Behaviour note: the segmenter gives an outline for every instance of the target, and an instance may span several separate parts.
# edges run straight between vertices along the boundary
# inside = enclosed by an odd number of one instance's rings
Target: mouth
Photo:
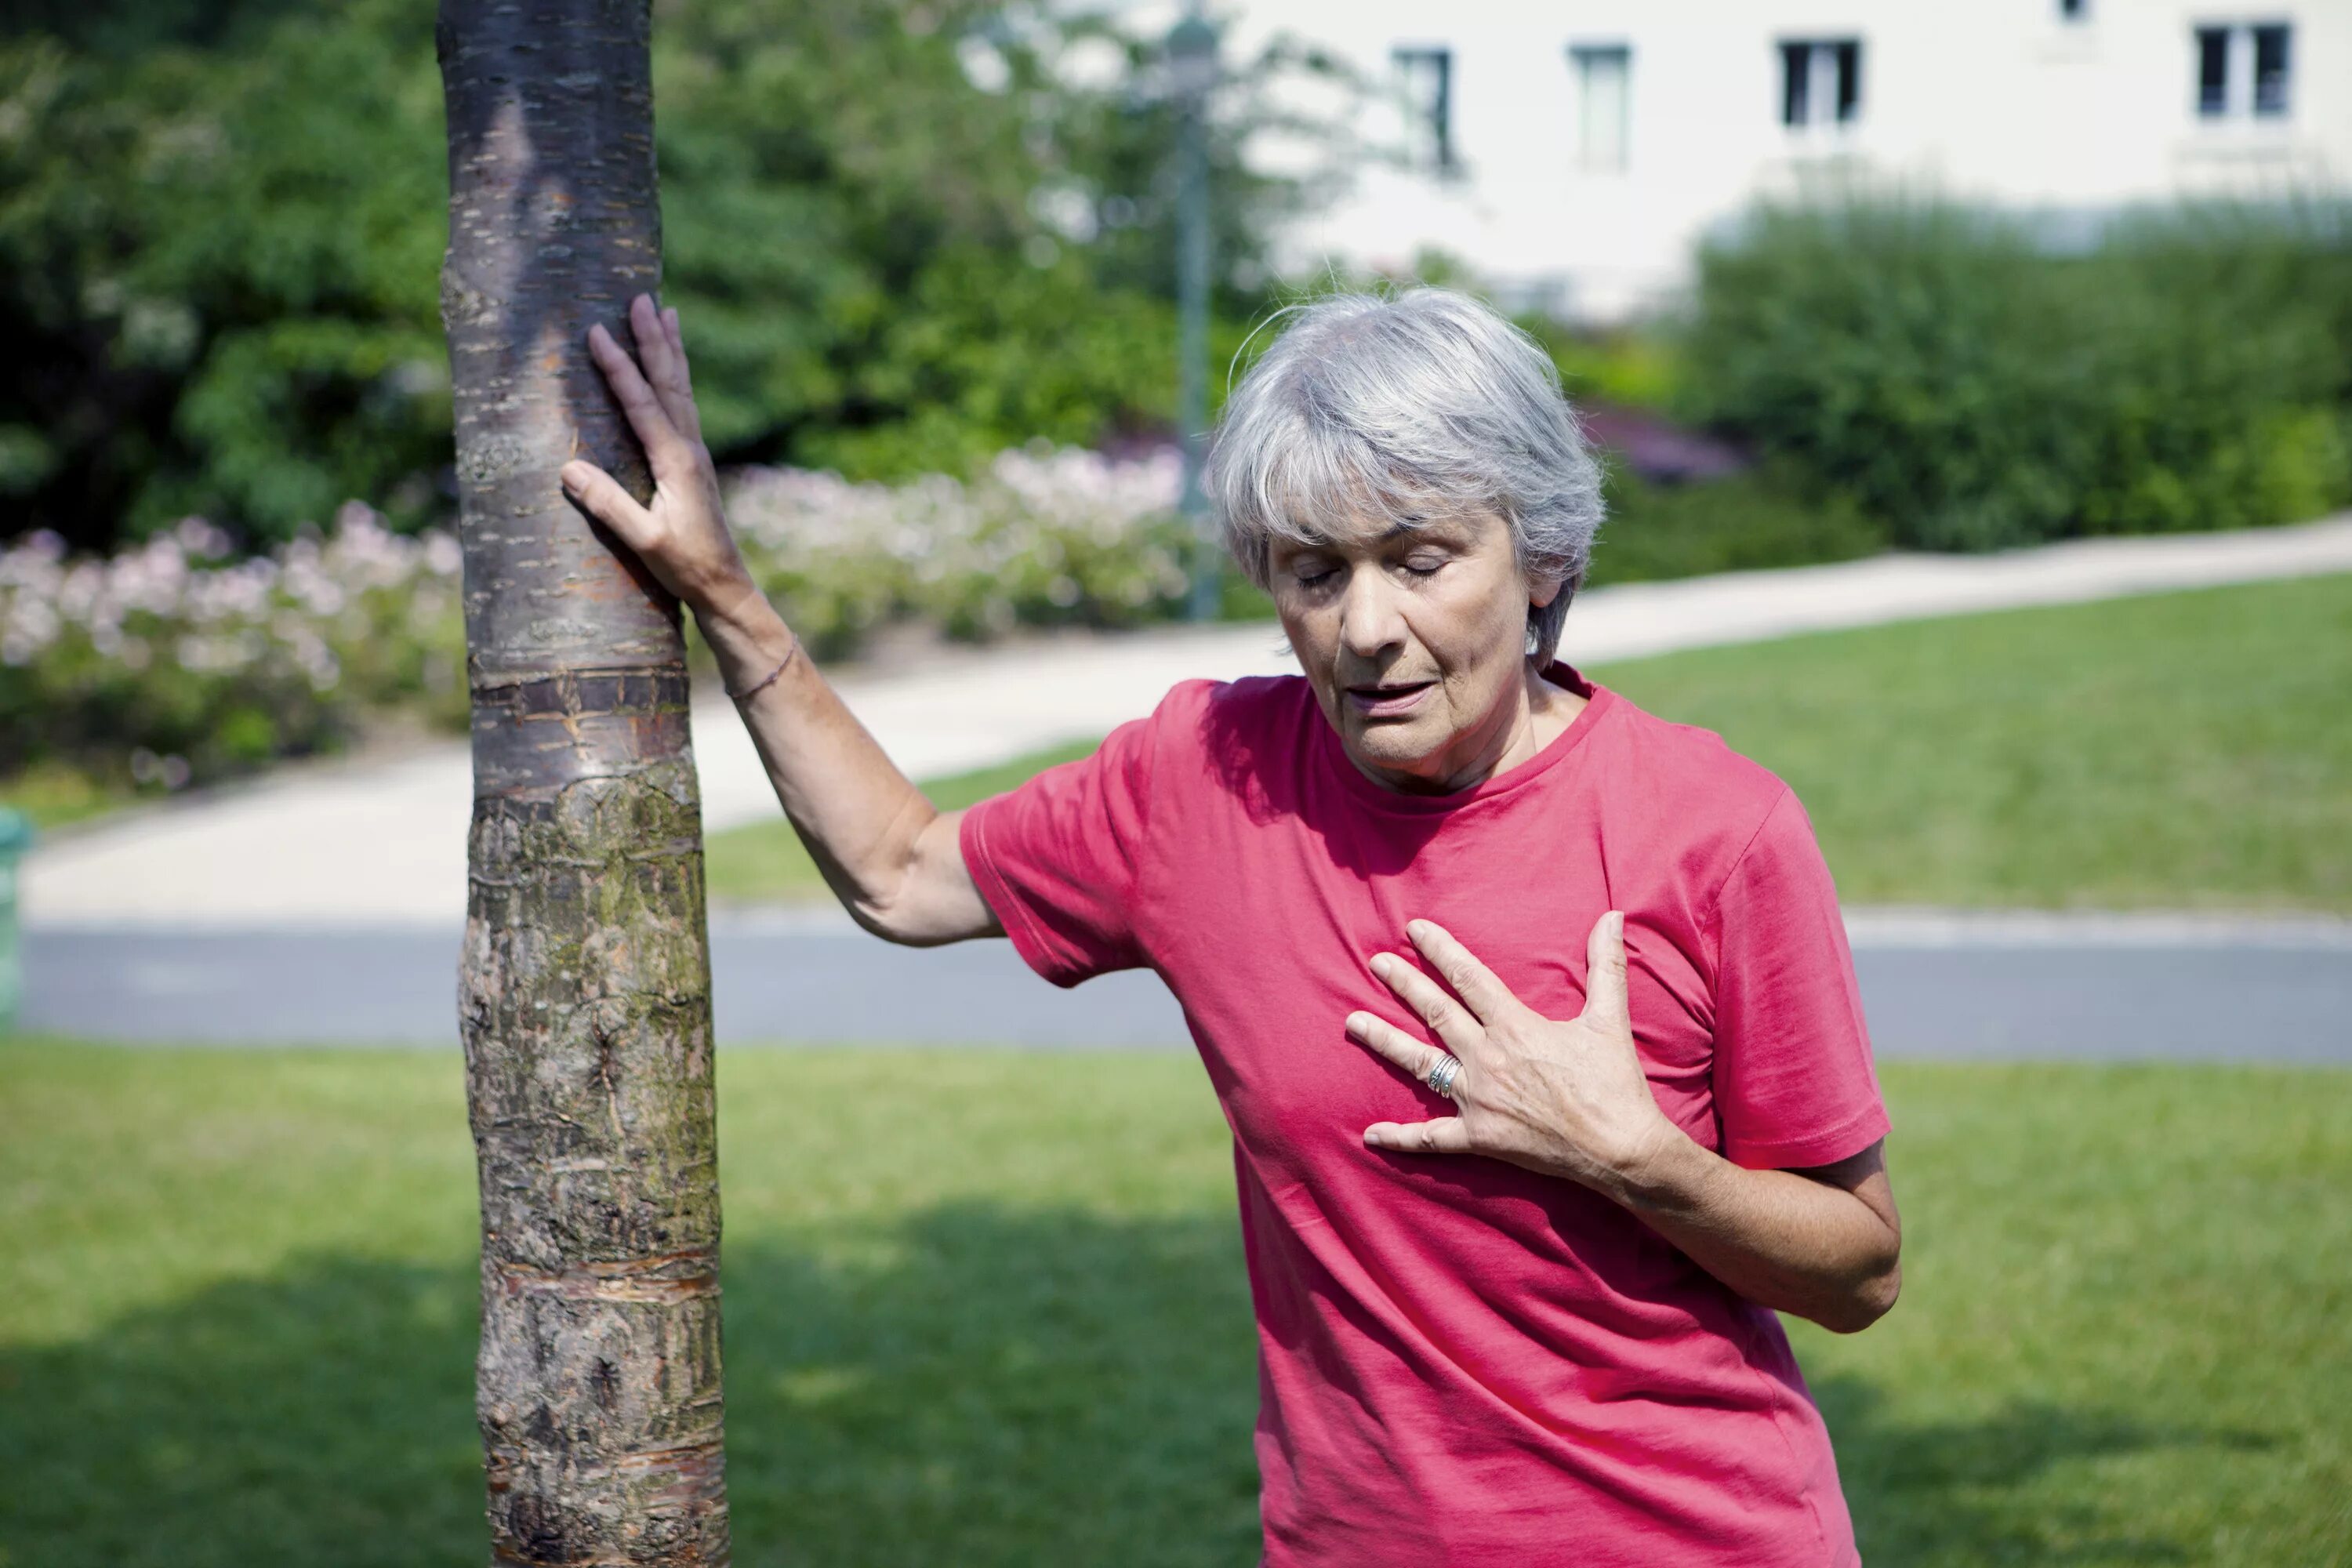
[[[1350,685],[1343,689],[1349,707],[1365,718],[1379,719],[1404,716],[1413,710],[1434,687],[1434,681]]]

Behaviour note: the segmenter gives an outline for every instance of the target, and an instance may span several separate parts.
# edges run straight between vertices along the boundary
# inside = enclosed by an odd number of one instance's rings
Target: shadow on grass
[[[924,1563],[1246,1564],[1255,1560],[1255,1475],[1249,1439],[1256,1395],[1247,1299],[1233,1223],[1224,1215],[1119,1222],[1085,1214],[975,1205],[939,1208],[873,1237],[806,1252],[752,1238],[727,1249],[730,1473],[739,1563],[835,1567]],[[81,1342],[0,1352],[0,1568],[127,1568],[333,1561],[347,1567],[480,1561],[485,1537],[471,1405],[475,1271],[332,1256],[130,1317]],[[2020,1405],[1988,1420],[1937,1426],[1897,1423],[1873,1385],[1832,1378],[1821,1388],[1866,1544],[1881,1563],[2172,1563],[2183,1554],[2164,1542],[2085,1537],[2085,1521],[2026,1513],[2021,1490],[2053,1465],[2160,1445],[2234,1442],[2227,1434],[2154,1430],[2101,1413]]]
[[[1079,1213],[965,1206],[933,1209],[906,1225],[817,1253],[748,1237],[725,1250],[730,1483],[738,1563],[837,1568],[929,1563],[1233,1564],[1255,1560],[1255,1348],[1234,1226],[1224,1215],[1118,1223]],[[331,1561],[349,1567],[481,1562],[487,1551],[472,1398],[477,1272],[329,1255],[131,1316],[77,1343],[0,1349],[0,1568],[202,1568]]]
[[[1920,1425],[1897,1418],[1881,1388],[1856,1377],[1833,1376],[1810,1380],[1833,1438],[1843,1481],[1866,1562],[1972,1568],[1984,1563],[2081,1563],[2164,1564],[2189,1561],[2195,1553],[2179,1542],[2113,1531],[2113,1515],[2087,1490],[2058,1502],[2021,1494],[2053,1467],[2160,1448],[2250,1449],[2274,1446],[2268,1435],[2147,1424],[2120,1414],[2019,1401],[1987,1417]]]

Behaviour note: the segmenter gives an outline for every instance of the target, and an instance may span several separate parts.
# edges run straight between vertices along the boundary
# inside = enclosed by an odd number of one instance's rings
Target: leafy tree
[[[405,526],[447,509],[449,399],[439,356],[435,286],[443,110],[432,69],[433,0],[357,0],[325,9],[271,0],[82,5],[29,0],[0,37],[0,306],[19,327],[19,353],[0,380],[0,490],[16,528],[46,526],[95,546],[201,511],[257,542],[325,519],[344,498],[367,498]],[[1051,21],[965,0],[663,0],[653,53],[670,287],[693,335],[714,447],[723,460],[791,460],[875,478],[961,467],[1033,437],[1081,443],[1168,426],[1173,403],[1171,111],[1156,91],[1157,47],[1093,18]],[[1328,61],[1286,47],[1236,65],[1212,147],[1225,347],[1259,307],[1266,226],[1310,189],[1247,174],[1236,155],[1244,133],[1282,120],[1267,89],[1291,72],[1339,73]]]

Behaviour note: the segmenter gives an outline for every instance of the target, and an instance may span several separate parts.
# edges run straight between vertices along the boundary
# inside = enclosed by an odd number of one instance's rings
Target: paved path
[[[2352,1065],[2352,921],[1959,914],[1932,911],[1857,911],[1848,920],[1875,1046],[1883,1058],[2189,1059]],[[455,1045],[457,932],[395,925],[379,930],[162,931],[134,928],[37,931],[28,938],[25,1025],[82,1037],[199,1043]],[[1003,941],[919,952],[887,946],[830,913],[812,911],[713,921],[717,1025],[722,1043],[1011,1044],[1034,1048],[1185,1047],[1189,1042],[1174,1002],[1149,972],[1108,975],[1066,993],[1033,976]]]
[[[23,880],[24,918],[34,927],[446,929],[462,920],[470,776],[466,750],[455,742],[387,765],[289,769],[262,782],[53,840],[32,856]],[[1581,597],[1568,621],[1566,653],[1583,665],[1676,649],[1904,619],[2245,581],[2352,571],[2352,515],[2298,527],[2234,533],[2089,541],[1980,557],[1894,555],[1849,563],[1600,589]],[[1294,668],[1270,626],[1245,626],[1082,638],[956,657],[896,678],[844,680],[850,704],[901,764],[919,778],[979,767],[1109,728],[1149,709],[1175,680],[1198,676],[1227,679]],[[742,727],[722,699],[695,713],[706,826],[714,830],[767,817],[776,807]]]

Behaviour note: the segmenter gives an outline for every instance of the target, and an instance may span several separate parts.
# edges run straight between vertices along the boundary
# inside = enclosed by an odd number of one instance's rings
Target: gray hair
[[[1528,609],[1529,656],[1540,668],[1553,659],[1571,595],[1583,581],[1602,515],[1601,478],[1549,355],[1531,337],[1486,306],[1454,290],[1423,287],[1391,297],[1343,293],[1276,312],[1296,318],[1234,389],[1220,419],[1202,479],[1233,556],[1253,583],[1269,588],[1269,543],[1276,536],[1305,543],[1333,535],[1339,518],[1357,507],[1411,526],[1427,518],[1485,510],[1505,519],[1523,573],[1562,584],[1548,607]]]

